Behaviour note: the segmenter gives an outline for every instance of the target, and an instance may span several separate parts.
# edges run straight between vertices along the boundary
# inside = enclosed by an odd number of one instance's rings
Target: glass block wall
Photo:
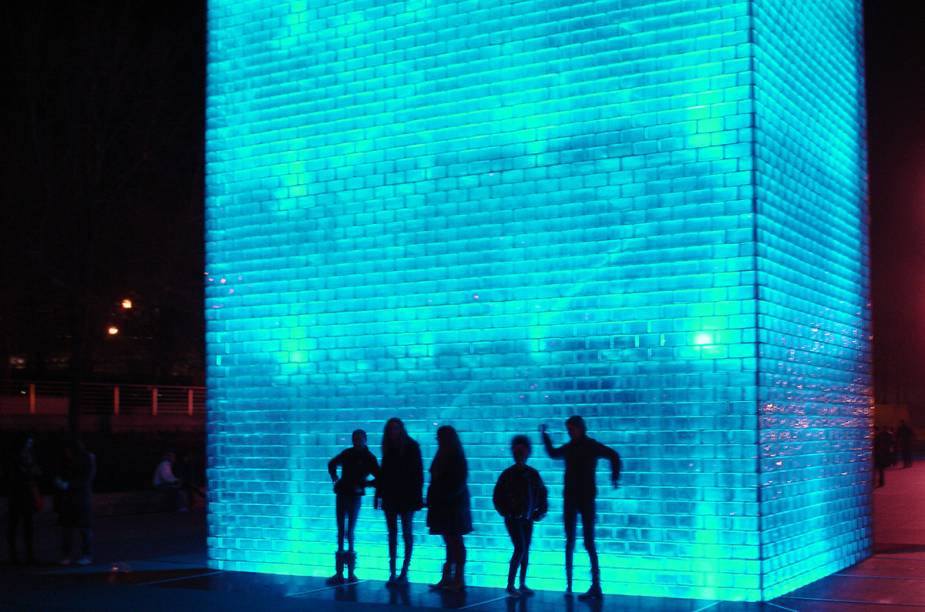
[[[759,0],[755,1],[756,128],[755,140],[758,264],[759,390],[760,403],[762,568],[766,596],[774,597],[868,556],[870,543],[869,480],[869,434],[871,397],[868,290],[866,184],[862,179],[866,166],[861,17],[860,2],[817,3],[798,0]]]
[[[535,587],[562,589],[561,465],[544,458],[536,431],[548,422],[558,443],[565,442],[563,419],[574,412],[585,416],[592,436],[620,450],[625,465],[620,490],[610,489],[601,465],[598,536],[605,591],[631,594],[756,600],[849,564],[865,551],[870,533],[865,503],[868,384],[863,109],[857,2],[830,3],[822,16],[794,1],[437,2],[210,0],[207,115],[207,331],[209,403],[210,559],[215,568],[318,575],[334,572],[334,503],[325,463],[363,426],[376,455],[385,419],[400,415],[430,462],[437,425],[455,424],[468,454],[476,531],[468,537],[470,584],[503,586],[511,545],[489,498],[496,478],[509,463],[509,437],[527,432],[554,502],[533,540],[530,575]],[[385,525],[368,498],[358,524],[359,574],[385,578]],[[412,581],[434,580],[443,552],[418,513]],[[587,559],[578,545],[575,588],[586,587]],[[804,29],[832,37],[791,44]]]

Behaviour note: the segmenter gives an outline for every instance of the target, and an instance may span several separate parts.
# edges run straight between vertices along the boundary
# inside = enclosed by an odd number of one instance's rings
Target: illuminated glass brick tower
[[[553,511],[537,528],[529,571],[537,588],[562,588],[561,465],[544,457],[536,431],[544,421],[564,443],[564,417],[584,414],[592,436],[620,450],[626,470],[619,491],[601,485],[598,536],[606,592],[754,600],[771,598],[857,561],[869,553],[869,327],[861,0],[548,1],[211,0],[209,14],[207,152],[207,282],[209,420],[210,554],[214,568],[324,575],[334,571],[334,500],[325,464],[363,426],[376,455],[385,419],[400,415],[431,461],[437,424],[455,424],[467,450],[476,531],[469,537],[469,583],[502,586],[511,545],[489,499],[497,475],[509,464],[508,439],[527,432],[536,444],[533,461],[551,488]],[[385,521],[367,499],[358,526],[359,574],[384,579]],[[412,580],[433,580],[443,554],[418,514]],[[586,558],[578,546],[575,578],[585,578]]]

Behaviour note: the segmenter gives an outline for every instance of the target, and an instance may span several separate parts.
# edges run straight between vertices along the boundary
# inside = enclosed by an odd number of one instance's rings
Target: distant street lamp
[[[124,310],[128,310],[133,308],[133,303],[131,299],[126,298],[121,301],[121,306]]]
[[[118,335],[120,331],[118,327],[112,325],[108,327],[107,332],[109,336],[113,336]]]

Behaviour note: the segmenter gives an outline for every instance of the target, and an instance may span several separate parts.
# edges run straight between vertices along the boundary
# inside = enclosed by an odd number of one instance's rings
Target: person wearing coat
[[[378,475],[379,467],[377,460],[367,447],[367,437],[364,430],[358,429],[351,434],[352,446],[344,450],[329,461],[328,470],[333,483],[336,496],[336,512],[338,545],[336,555],[336,573],[325,582],[330,585],[359,582],[355,573],[356,555],[354,548],[354,532],[365,488],[374,484],[368,477]],[[345,565],[348,570],[348,578],[344,579],[343,572]],[[346,537],[348,549],[344,551],[344,541]],[[339,478],[337,471],[339,466],[341,470]]]
[[[444,425],[437,430],[438,449],[430,468],[431,478],[427,493],[427,523],[431,534],[442,536],[446,549],[446,557],[441,580],[430,588],[457,591],[465,589],[464,574],[466,551],[463,536],[472,532],[472,523],[469,491],[467,485],[468,470],[466,458],[457,432],[452,426]]]
[[[402,421],[398,418],[394,417],[387,421],[383,431],[382,448],[382,462],[376,482],[376,490],[374,507],[381,507],[385,514],[388,534],[389,572],[388,587],[403,586],[408,584],[408,574],[413,548],[413,517],[415,512],[423,507],[423,468],[421,452],[418,443],[409,436]],[[401,528],[404,547],[404,557],[400,574],[396,578],[397,536],[399,518],[401,523]]]
[[[495,509],[502,516],[514,548],[510,562],[506,592],[513,597],[528,596],[535,592],[527,586],[525,581],[534,521],[542,519],[548,511],[548,499],[547,490],[538,472],[526,464],[531,452],[531,446],[528,436],[518,435],[511,440],[511,450],[515,463],[501,473],[494,488],[493,501]],[[513,583],[519,567],[520,588],[516,589]]]
[[[92,561],[93,526],[92,522],[92,487],[96,472],[96,456],[87,450],[79,439],[73,439],[65,450],[65,458],[66,462],[64,478],[56,478],[55,485],[61,492],[61,511],[59,515],[59,521],[63,529],[61,565],[69,565],[72,561],[72,548],[75,531],[80,533],[81,539],[80,555],[76,561],[77,565],[89,565]]]
[[[11,563],[18,564],[20,560],[17,544],[19,525],[22,524],[26,564],[35,564],[34,545],[33,516],[39,496],[37,481],[39,473],[34,454],[34,444],[32,436],[27,436],[16,446],[13,456],[9,458],[7,474],[8,488],[8,512],[7,516],[8,526],[7,532],[10,558]]]

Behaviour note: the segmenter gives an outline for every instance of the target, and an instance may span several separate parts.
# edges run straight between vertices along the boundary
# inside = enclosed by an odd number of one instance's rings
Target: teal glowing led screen
[[[870,388],[864,83],[860,0],[617,0],[588,2],[473,0],[210,0],[208,26],[206,270],[210,564],[219,569],[325,576],[334,573],[335,519],[327,462],[363,427],[378,457],[384,421],[398,415],[421,445],[426,468],[434,454],[439,424],[457,427],[468,458],[474,532],[467,536],[469,584],[503,587],[512,545],[490,499],[496,478],[511,462],[508,442],[515,433],[532,437],[534,465],[551,491],[550,515],[536,525],[528,579],[535,588],[563,589],[562,465],[544,454],[537,428],[547,422],[556,443],[565,443],[564,418],[580,413],[591,436],[621,452],[624,470],[619,489],[609,487],[606,461],[598,467],[597,534],[605,592],[639,595],[740,600],[766,600],[849,565],[870,552]],[[367,495],[357,525],[357,574],[375,580],[387,577],[385,520]],[[435,582],[444,556],[440,538],[427,533],[423,512],[416,514],[412,582]],[[587,558],[578,541],[575,589],[587,588]]]

